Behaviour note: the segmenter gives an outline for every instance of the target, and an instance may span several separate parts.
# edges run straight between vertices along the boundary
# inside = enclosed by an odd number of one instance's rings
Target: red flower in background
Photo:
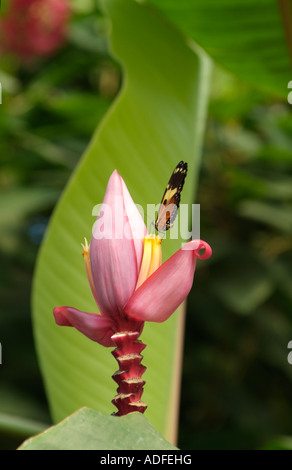
[[[11,53],[19,57],[24,60],[31,60],[40,57],[48,56],[60,47],[64,42],[66,34],[66,29],[70,14],[70,5],[68,0],[11,0],[8,8],[4,15],[0,20],[0,49],[2,53]]]

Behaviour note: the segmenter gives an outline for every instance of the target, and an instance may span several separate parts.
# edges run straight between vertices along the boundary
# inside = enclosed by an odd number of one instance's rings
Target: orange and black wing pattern
[[[180,161],[174,170],[167,185],[161,201],[157,216],[155,222],[155,229],[159,232],[164,232],[168,230],[172,225],[176,217],[178,210],[180,202],[181,192],[182,191],[187,173],[187,163]]]

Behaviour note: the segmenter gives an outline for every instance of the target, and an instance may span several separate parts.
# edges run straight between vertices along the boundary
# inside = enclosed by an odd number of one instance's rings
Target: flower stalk
[[[141,364],[143,357],[141,354],[146,345],[138,339],[140,332],[125,331],[117,333],[112,336],[112,340],[117,347],[112,352],[112,354],[118,362],[119,368],[112,377],[114,381],[118,384],[117,394],[111,402],[117,407],[118,411],[114,414],[117,416],[121,416],[136,411],[143,413],[146,410],[147,406],[141,399],[145,382],[141,377],[147,368]]]

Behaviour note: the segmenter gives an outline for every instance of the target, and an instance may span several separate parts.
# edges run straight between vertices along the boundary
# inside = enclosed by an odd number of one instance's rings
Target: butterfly
[[[180,195],[184,185],[185,179],[187,174],[187,170],[188,166],[186,162],[180,161],[174,170],[171,176],[167,185],[161,201],[157,216],[155,222],[155,229],[159,232],[164,232],[168,230],[172,225],[176,217],[178,211],[180,200]]]

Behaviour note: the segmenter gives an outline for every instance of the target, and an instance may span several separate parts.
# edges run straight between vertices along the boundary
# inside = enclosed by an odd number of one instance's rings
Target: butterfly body
[[[187,173],[187,163],[180,161],[174,170],[171,176],[167,185],[161,201],[157,216],[155,222],[155,229],[159,232],[164,232],[168,230],[172,225],[176,217],[178,210],[180,202],[181,194],[184,184]]]

